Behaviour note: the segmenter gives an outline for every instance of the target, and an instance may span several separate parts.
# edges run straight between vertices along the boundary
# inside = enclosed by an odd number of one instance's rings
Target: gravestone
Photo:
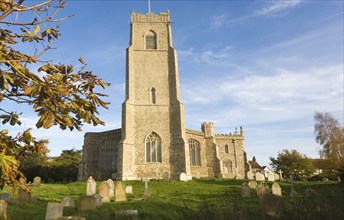
[[[28,184],[27,183],[27,178],[25,177],[20,177],[19,182],[24,185]]]
[[[275,181],[272,185],[271,190],[272,190],[272,194],[278,196],[282,196],[282,193],[280,185],[276,182]]]
[[[94,195],[96,192],[96,183],[92,176],[90,176],[87,181],[87,188],[86,195]]]
[[[41,184],[41,177],[37,176],[33,179],[33,185],[36,186],[40,186]]]
[[[89,196],[85,195],[87,196],[83,196],[79,199],[78,208],[79,211],[90,210],[96,209],[96,198],[93,196]]]
[[[278,171],[279,176],[279,180],[283,180],[283,175],[282,177],[283,171],[281,170]]]
[[[73,198],[69,196],[65,197],[64,197],[61,202],[61,205],[64,207],[75,207],[75,203]]]
[[[0,194],[0,200],[4,200],[8,202],[10,199],[10,194],[8,193],[4,193]]]
[[[125,189],[125,193],[128,194],[132,194],[132,186],[126,186]]]
[[[31,192],[28,192],[19,187],[18,190],[18,198],[19,202],[31,202]]]
[[[145,184],[145,187],[143,195],[146,196],[150,196],[150,192],[148,188],[148,185],[149,179],[145,178],[144,180]]]
[[[265,176],[261,173],[257,172],[255,175],[256,179],[256,181],[265,181]]]
[[[112,179],[108,179],[107,182],[108,183],[110,187],[109,194],[110,199],[113,199],[114,197],[114,183]]]
[[[275,173],[274,176],[275,181],[280,180],[280,178],[279,174]]]
[[[201,177],[201,176],[200,172],[196,172],[196,177],[195,175],[196,179],[200,179]]]
[[[251,196],[250,192],[251,193],[250,187],[249,187],[247,182],[244,182],[241,187],[241,196],[244,197],[249,197]]]
[[[63,208],[62,204],[54,202],[48,202],[47,207],[45,220],[54,220],[58,218],[63,216]]]
[[[96,203],[96,207],[98,207],[102,206],[102,198],[99,194],[96,194],[92,196],[95,198]]]
[[[170,180],[170,176],[168,171],[164,171],[166,172],[163,172],[163,176],[162,177],[165,181],[169,181]]]
[[[116,210],[115,212],[115,216],[116,220],[118,217],[119,219],[123,218],[125,219],[129,217],[132,219],[136,219],[137,216],[138,218],[138,210]]]
[[[280,211],[281,198],[278,196],[277,196],[270,194],[265,194],[260,197],[260,206],[263,212],[266,216],[274,218],[279,217]]]
[[[265,195],[265,194],[269,194],[270,192],[270,190],[268,184],[265,182],[261,182],[260,184],[259,182],[257,189],[257,193],[258,197],[261,197]]]
[[[274,177],[274,173],[268,173],[268,181],[273,182],[275,181]]]
[[[119,182],[116,182],[115,187],[115,200],[116,202],[123,201],[127,201],[126,192],[125,194],[125,189],[122,182],[121,181],[117,181]]]
[[[250,180],[254,180],[254,176],[252,172],[250,171],[248,171],[247,174],[247,178]]]
[[[8,203],[4,200],[0,200],[0,219],[7,219],[7,207]]]
[[[252,180],[250,181],[249,181],[248,185],[250,189],[252,189],[256,190],[257,186],[257,182],[253,180]]]
[[[102,202],[105,203],[110,202],[110,194],[109,196],[110,191],[110,187],[107,181],[103,181],[99,187],[99,194],[102,198]]]
[[[186,183],[187,179],[187,175],[185,173],[181,173],[180,176],[180,181],[185,181]]]

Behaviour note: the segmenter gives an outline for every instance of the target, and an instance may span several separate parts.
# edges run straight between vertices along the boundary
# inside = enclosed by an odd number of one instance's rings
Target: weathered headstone
[[[272,190],[272,194],[278,196],[282,196],[282,193],[280,185],[276,182],[275,181],[272,185],[271,190]]]
[[[110,187],[109,194],[110,199],[113,199],[114,197],[114,183],[112,179],[108,179],[107,182],[108,183]]]
[[[99,187],[99,194],[102,198],[102,202],[106,203],[109,202],[110,202],[110,194],[109,196],[110,191],[110,187],[107,181],[103,181]]]
[[[41,184],[41,177],[37,176],[33,179],[33,185],[36,186],[40,186]]]
[[[25,177],[20,177],[19,182],[24,185],[28,184],[27,183],[27,178]]]
[[[96,198],[93,196],[89,196],[85,195],[87,196],[83,196],[79,199],[78,208],[79,211],[89,210],[96,209]]]
[[[4,200],[0,200],[0,219],[7,219],[7,207],[8,203]]]
[[[3,193],[1,194],[0,195],[0,200],[4,200],[8,202],[9,200],[10,202],[10,194],[8,193]]]
[[[90,176],[87,181],[87,188],[86,195],[94,195],[96,192],[96,183],[92,176]]]
[[[251,196],[250,187],[249,187],[247,182],[244,182],[241,187],[241,196],[244,197],[249,197]]]
[[[117,181],[119,182],[116,182],[115,187],[115,200],[116,202],[121,201],[127,201],[126,192],[125,194],[125,189],[122,182],[121,181]]]
[[[273,182],[275,181],[274,177],[274,173],[268,173],[268,181]]]
[[[150,196],[150,192],[148,188],[148,185],[149,179],[145,178],[144,180],[145,184],[145,187],[143,195],[146,196]]]
[[[258,172],[255,174],[256,180],[257,181],[265,181],[265,177],[262,173]]]
[[[125,189],[126,194],[132,194],[132,186],[126,186]]]
[[[99,194],[96,194],[92,196],[95,198],[96,203],[96,207],[98,207],[102,206],[102,198]]]
[[[279,174],[275,173],[274,176],[275,181],[280,180],[280,178]]]
[[[257,186],[257,182],[253,180],[249,181],[248,185],[250,188],[251,189],[255,189],[256,191]]]
[[[265,194],[269,194],[270,192],[270,190],[268,184],[265,182],[261,182],[260,184],[259,182],[257,189],[257,193],[258,197],[264,196]]]
[[[138,210],[116,210],[115,212],[115,216],[116,220],[118,218],[129,218],[127,217],[136,218],[138,215]]]
[[[281,170],[278,171],[279,176],[279,180],[283,180],[283,175],[282,177],[283,171]]]
[[[31,192],[28,192],[19,187],[18,190],[18,198],[19,202],[31,202]]]
[[[280,213],[280,209],[281,199],[279,196],[277,196],[270,194],[265,194],[260,197],[260,206],[264,214],[270,217],[274,217],[272,218],[278,217]]]
[[[47,207],[45,220],[55,220],[55,219],[63,216],[63,207],[61,203],[52,202],[48,202]]]
[[[196,177],[195,175],[196,179],[200,179],[201,177],[201,176],[200,172],[196,172]]]
[[[61,202],[61,205],[64,207],[75,207],[75,203],[73,198],[69,196],[65,197],[64,197]]]
[[[166,181],[169,181],[170,180],[170,176],[168,171],[164,171],[163,174],[162,178]]]
[[[247,178],[250,180],[254,180],[254,176],[252,172],[250,171],[248,171],[247,174]]]
[[[180,181],[187,181],[187,177],[186,173],[181,173],[180,176]]]

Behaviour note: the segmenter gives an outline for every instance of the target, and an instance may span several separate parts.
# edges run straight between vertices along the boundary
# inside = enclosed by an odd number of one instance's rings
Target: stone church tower
[[[177,54],[172,45],[172,37],[169,11],[158,14],[152,13],[142,14],[131,12],[130,42],[126,55],[126,91],[125,100],[122,106],[122,128],[97,133],[89,132],[85,134],[82,161],[80,165],[78,179],[86,179],[90,176],[100,179],[108,179],[131,180],[145,178],[161,179],[166,178],[178,179],[183,172],[187,179],[203,177],[233,178],[244,179],[249,168],[244,147],[244,134],[243,129],[227,134],[216,134],[213,122],[203,122],[199,131],[184,128],[184,107],[180,100]]]
[[[169,172],[172,177],[177,177],[182,172],[186,173],[190,178],[189,151],[188,143],[185,137],[184,118],[184,107],[180,100],[177,55],[176,51],[172,46],[172,37],[169,12],[161,13],[157,15],[153,13],[149,13],[145,15],[132,12],[131,17],[130,44],[127,50],[126,79],[126,99],[122,107],[122,138],[119,144],[119,155],[123,155],[119,163],[119,177],[122,179],[137,179],[137,177],[151,176],[155,173]]]

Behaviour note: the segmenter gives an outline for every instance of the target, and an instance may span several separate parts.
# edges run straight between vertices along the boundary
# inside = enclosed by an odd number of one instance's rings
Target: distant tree
[[[31,1],[17,0],[0,0],[0,118],[3,124],[8,124],[12,126],[21,125],[21,112],[16,112],[11,108],[5,108],[10,103],[30,106],[37,114],[39,118],[36,124],[36,128],[43,128],[47,129],[54,125],[58,125],[62,129],[76,129],[80,130],[83,123],[92,123],[93,125],[104,124],[96,115],[99,107],[106,108],[109,103],[102,100],[103,94],[97,92],[98,88],[104,88],[109,85],[90,72],[85,70],[86,64],[81,56],[79,60],[82,65],[81,69],[76,71],[72,65],[58,64],[41,60],[43,54],[52,49],[53,42],[58,39],[60,35],[58,27],[52,25],[69,17],[56,18],[58,13],[65,5],[64,1],[51,0]],[[34,153],[43,154],[47,152],[47,140],[38,140],[32,136],[29,128],[13,137],[8,130],[0,130],[0,189],[7,185],[14,187],[20,185],[23,189],[30,190],[23,185],[19,184],[18,178],[24,175],[18,170],[19,162],[30,156]],[[33,65],[39,66],[38,70],[39,74],[33,72]],[[31,53],[27,50],[31,47]],[[1,104],[6,102],[6,106]]]
[[[82,151],[80,150],[70,149],[72,150],[63,150],[60,156],[56,157],[53,157],[49,164],[50,167],[53,172],[53,176],[50,175],[48,176],[56,181],[61,181],[65,179],[68,180],[76,181],[77,179],[79,163],[80,165],[82,158]]]
[[[278,154],[277,158],[271,157],[270,156],[271,163],[270,163],[272,167],[273,167],[275,171],[281,170],[283,171],[283,175],[289,177],[289,176],[293,176],[293,178],[298,180],[305,179],[309,177],[315,172],[315,168],[313,167],[311,159],[295,150],[289,150],[285,149],[278,153]]]
[[[330,113],[324,112],[325,113],[320,112],[316,112],[314,116],[315,123],[314,127],[314,131],[316,138],[316,142],[323,146],[320,152],[320,156],[325,159],[329,160],[337,170],[342,170],[344,173],[344,128]]]

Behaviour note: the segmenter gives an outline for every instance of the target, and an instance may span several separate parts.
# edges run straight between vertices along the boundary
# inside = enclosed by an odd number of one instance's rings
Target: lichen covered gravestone
[[[271,191],[272,189],[272,194],[278,196],[282,196],[282,193],[280,185],[276,182],[275,181],[272,185]]]
[[[261,173],[257,172],[255,175],[256,179],[256,181],[265,181],[265,176]]]
[[[40,186],[41,184],[41,177],[37,176],[33,179],[33,185],[36,186]]]
[[[83,196],[79,199],[78,208],[79,211],[89,210],[96,209],[96,198],[93,196],[89,196],[85,195],[87,196]]]
[[[116,182],[115,187],[115,200],[116,202],[121,201],[127,201],[126,192],[125,194],[125,189],[122,182],[121,181],[117,181],[119,182]]]
[[[126,194],[132,194],[132,186],[126,186],[125,189]]]
[[[87,181],[87,184],[86,195],[94,195],[96,192],[96,183],[92,176],[90,176]]]
[[[268,181],[270,182],[274,182],[275,181],[274,174],[275,173],[269,173],[268,176]]]
[[[257,193],[258,197],[261,197],[265,195],[270,193],[270,189],[267,183],[265,182],[261,182],[260,184],[259,182],[257,189]]]
[[[250,187],[249,187],[247,182],[244,182],[241,187],[241,196],[244,197],[249,197],[251,196]]]
[[[257,182],[253,180],[249,181],[248,186],[251,188],[249,189],[253,189],[256,190],[257,186]]]
[[[58,218],[63,216],[63,205],[60,203],[52,202],[48,202],[47,207],[45,220],[54,220]]]
[[[109,202],[110,202],[110,194],[109,196],[110,191],[110,187],[107,181],[103,181],[99,187],[99,194],[102,198],[102,202],[106,203]]]

